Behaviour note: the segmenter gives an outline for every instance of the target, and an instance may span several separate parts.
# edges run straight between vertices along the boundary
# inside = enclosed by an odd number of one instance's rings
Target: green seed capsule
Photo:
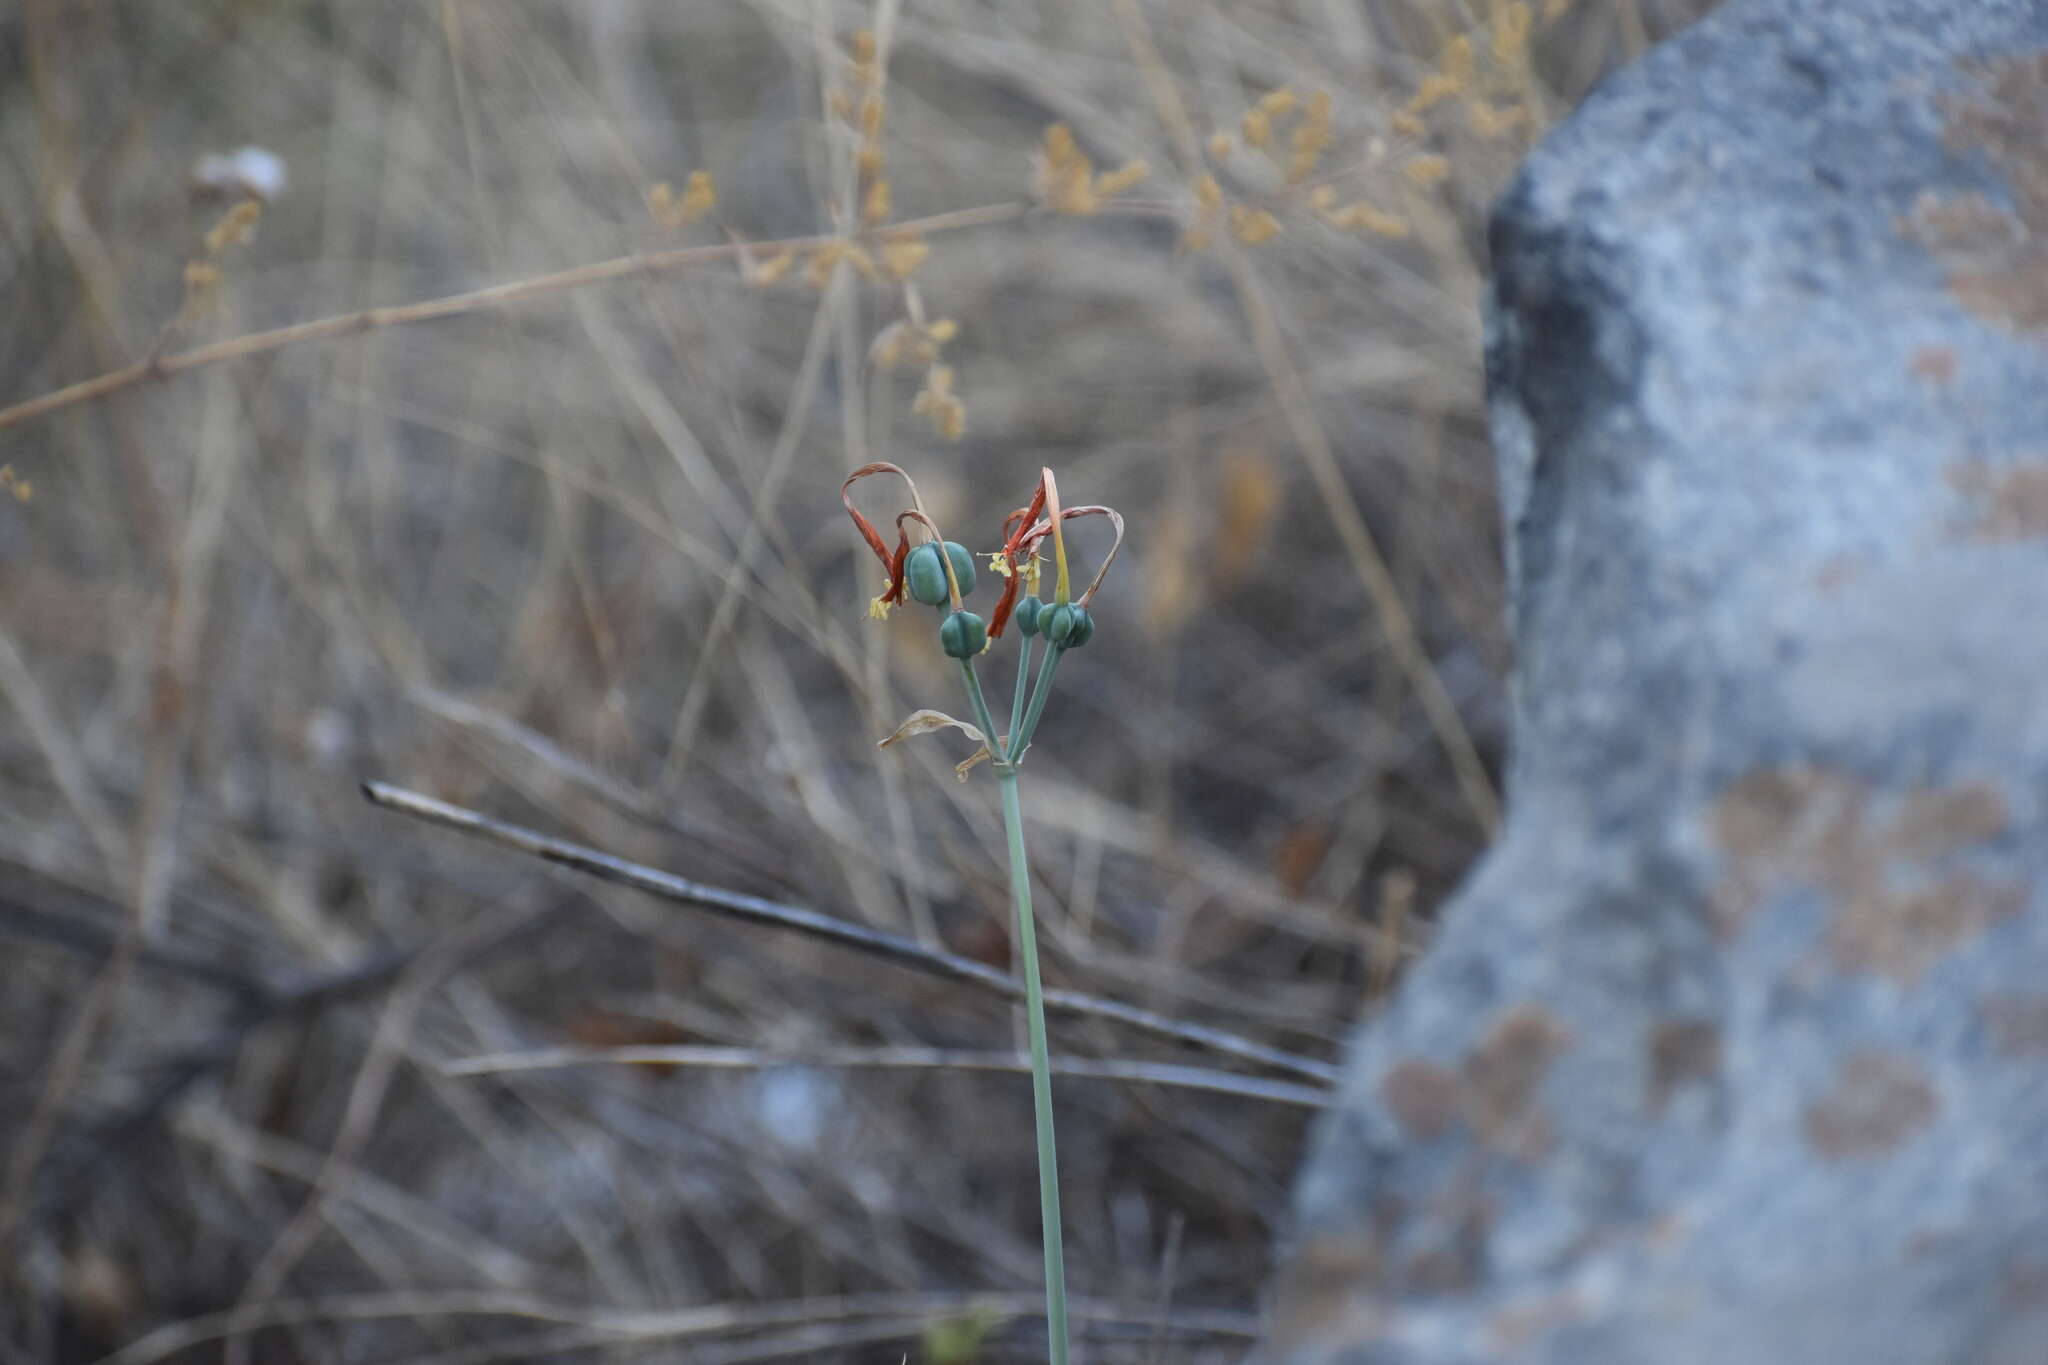
[[[905,586],[912,599],[926,605],[943,606],[950,601],[945,565],[937,543],[925,542],[911,550],[904,564]],[[975,570],[971,553],[958,542],[945,542],[945,554],[952,561],[953,572],[963,598],[971,593],[975,583]]]
[[[1072,623],[1064,646],[1069,649],[1077,649],[1083,647],[1091,640],[1095,630],[1095,624],[1091,614],[1084,607],[1072,606]]]
[[[904,579],[907,592],[913,600],[931,606],[940,606],[950,601],[944,565],[936,544],[926,543],[917,546],[911,550],[904,563]]]
[[[954,576],[958,584],[959,591],[963,598],[973,593],[976,582],[976,568],[973,555],[962,543],[947,541],[945,545],[945,551],[952,564]]]
[[[1042,614],[1045,605],[1041,599],[1027,596],[1020,599],[1015,607],[1014,616],[1020,631],[1025,637],[1034,637],[1039,633]]]
[[[1068,604],[1059,604],[1048,607],[1041,614],[1039,624],[1047,639],[1053,644],[1064,646],[1068,644],[1073,629],[1075,608]]]
[[[987,641],[986,624],[980,616],[963,610],[950,613],[941,624],[939,635],[943,651],[950,657],[963,660],[972,658],[981,652]]]

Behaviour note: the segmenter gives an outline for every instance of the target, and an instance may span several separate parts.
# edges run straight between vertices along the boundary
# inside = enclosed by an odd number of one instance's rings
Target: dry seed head
[[[0,464],[0,488],[5,488],[9,490],[18,503],[27,503],[33,498],[33,485],[31,481],[19,477],[10,465]]]
[[[1311,174],[1331,141],[1332,100],[1327,91],[1317,91],[1310,97],[1304,119],[1292,136],[1288,177],[1289,183],[1297,183]]]
[[[845,246],[844,260],[850,266],[863,278],[870,281],[880,281],[881,274],[875,262],[866,250],[857,244],[850,243]]]
[[[1211,136],[1208,143],[1208,153],[1213,160],[1226,161],[1235,150],[1235,143],[1229,134],[1218,132]]]
[[[1424,113],[1446,99],[1459,93],[1460,85],[1442,73],[1433,73],[1423,80],[1416,93],[1407,104],[1405,111],[1412,115]],[[1419,134],[1420,128],[1418,123],[1415,131]]]
[[[874,62],[877,53],[876,37],[872,30],[863,29],[854,34],[852,40],[852,53],[855,61],[862,64]]]
[[[1491,139],[1499,137],[1521,125],[1526,120],[1527,110],[1518,105],[1493,106],[1481,101],[1473,101],[1468,108],[1468,119],[1473,132],[1482,138]]]
[[[1470,82],[1473,71],[1473,46],[1470,36],[1461,34],[1447,44],[1441,57],[1441,74],[1451,83],[1454,90],[1462,89]]]
[[[936,365],[927,373],[925,385],[913,401],[912,410],[914,414],[927,417],[934,429],[944,439],[957,442],[964,433],[965,414],[964,403],[952,392],[953,370],[949,366]]]
[[[1423,121],[1414,113],[1407,110],[1394,112],[1389,122],[1394,131],[1406,136],[1419,138],[1427,132]]]
[[[227,247],[241,244],[246,240],[262,212],[261,201],[251,198],[238,202],[209,230],[204,239],[208,253],[217,254]]]
[[[1259,101],[1255,108],[1270,119],[1278,119],[1292,112],[1299,102],[1297,94],[1289,87],[1283,86],[1270,92]]]
[[[194,261],[187,264],[184,271],[184,284],[189,293],[202,294],[219,285],[223,277],[223,273],[218,266],[206,262]]]
[[[1190,228],[1182,235],[1176,247],[1179,251],[1186,253],[1204,250],[1213,243],[1208,230],[1199,226]]]
[[[766,287],[779,282],[787,275],[795,260],[793,253],[784,249],[768,259],[746,270],[743,277],[750,284]]]
[[[1134,160],[1115,171],[1102,174],[1097,179],[1094,189],[1098,196],[1107,197],[1124,192],[1144,180],[1150,173],[1149,164],[1141,160]]]
[[[882,329],[871,344],[868,354],[869,363],[880,371],[893,371],[904,360],[914,334],[913,325],[906,319],[899,319]]]
[[[687,224],[704,216],[716,205],[717,196],[714,182],[709,172],[702,170],[692,171],[687,181],[684,192],[677,206],[680,223]]]
[[[1202,209],[1212,211],[1222,203],[1222,192],[1219,184],[1213,175],[1205,174],[1196,179],[1194,186],[1198,202]]]
[[[1522,0],[1515,0],[1498,11],[1493,21],[1492,50],[1496,61],[1504,65],[1518,65],[1526,60],[1528,53],[1528,43],[1532,22],[1530,6]]]
[[[950,318],[941,318],[932,322],[924,330],[925,334],[934,345],[944,345],[957,335],[958,325],[956,321]]]
[[[871,140],[879,138],[885,115],[885,101],[880,93],[870,93],[863,101],[861,107],[861,127],[864,136]]]
[[[830,281],[833,271],[846,254],[846,243],[836,241],[827,243],[816,250],[809,259],[806,270],[806,282],[815,288],[823,288]]]
[[[1415,185],[1427,187],[1440,183],[1449,175],[1450,163],[1444,156],[1431,154],[1414,157],[1404,164],[1403,173]]]
[[[863,199],[862,216],[864,222],[870,225],[880,224],[888,220],[892,213],[892,196],[890,182],[885,178],[878,178],[870,184]]]
[[[863,144],[856,153],[856,168],[861,180],[871,182],[880,177],[884,166],[884,156],[879,146],[871,144]]]
[[[930,246],[924,239],[914,236],[890,238],[880,246],[883,267],[891,277],[900,280],[908,278],[930,255]]]
[[[1251,147],[1263,149],[1269,145],[1271,137],[1271,121],[1269,116],[1260,109],[1254,108],[1244,115],[1241,125],[1241,131],[1244,142]]]
[[[1099,199],[1094,184],[1094,170],[1090,159],[1078,150],[1070,130],[1064,124],[1053,124],[1046,131],[1039,164],[1038,187],[1042,199],[1057,212],[1083,216],[1094,213],[1099,207]]]
[[[1262,245],[1276,237],[1280,231],[1280,223],[1270,212],[1241,205],[1233,205],[1229,215],[1231,231],[1238,240],[1248,246]]]
[[[1393,239],[1407,238],[1412,230],[1407,221],[1399,216],[1383,211],[1367,203],[1358,202],[1337,211],[1329,220],[1333,226],[1348,230],[1359,230],[1378,236]]]
[[[1311,209],[1319,214],[1328,213],[1334,206],[1337,192],[1333,186],[1325,184],[1316,186],[1310,191],[1308,199]]]

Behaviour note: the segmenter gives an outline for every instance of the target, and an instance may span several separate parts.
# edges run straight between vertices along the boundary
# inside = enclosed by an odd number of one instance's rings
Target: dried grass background
[[[922,378],[868,362],[906,293],[842,266],[814,287],[804,255],[772,286],[717,258],[196,365],[40,413],[0,415],[0,1042],[0,1360],[690,1360],[1025,1360],[1042,1350],[1028,1090],[1021,1075],[944,1069],[592,1067],[453,1077],[457,1059],[542,1046],[689,1043],[772,1050],[1019,1046],[1010,1010],[940,981],[572,878],[364,805],[359,780],[398,782],[710,882],[799,903],[1008,963],[1000,829],[990,784],[955,785],[948,740],[873,748],[907,710],[958,703],[925,612],[861,621],[878,576],[836,505],[843,473],[872,457],[910,466],[950,534],[981,550],[1047,463],[1072,501],[1115,503],[1132,528],[1089,649],[1064,666],[1025,788],[1051,979],[1324,1058],[1425,940],[1428,916],[1484,844],[1486,811],[1402,658],[1392,590],[1463,735],[1498,764],[1508,655],[1478,362],[1483,209],[1542,126],[1686,8],[1582,0],[1536,22],[1533,67],[1504,71],[1478,127],[1470,89],[1423,112],[1419,138],[1396,121],[1461,32],[1487,66],[1502,7],[1415,0],[906,0],[902,7],[820,0],[31,0],[0,15],[0,409],[107,372],[273,327],[475,290],[638,253],[846,231],[859,133],[831,107],[859,30],[880,35],[893,218],[998,206],[987,223],[932,231],[911,284],[926,315],[958,324],[946,351],[966,428],[956,443],[911,409]],[[1310,1110],[1155,1085],[1057,1081],[1073,1291],[1100,1310],[1082,1351],[1095,1361],[1238,1359],[1250,1343]],[[1140,159],[1151,174],[1089,217],[1031,207],[1032,155],[1056,121],[1104,171]],[[204,244],[230,202],[193,193],[194,163],[251,142],[282,156],[290,180],[242,244]],[[1305,185],[1243,139],[1244,114],[1280,88],[1330,94],[1331,144]],[[1055,1024],[1058,1053],[1227,1065],[1098,1024]],[[1230,202],[1278,224],[1184,251],[1208,171]],[[1320,182],[1406,222],[1401,240],[1328,225],[1307,201]],[[648,213],[649,190],[708,171],[716,209],[670,231]],[[1441,154],[1449,177],[1424,187],[1404,167]],[[1361,572],[1365,528],[1390,577]]]

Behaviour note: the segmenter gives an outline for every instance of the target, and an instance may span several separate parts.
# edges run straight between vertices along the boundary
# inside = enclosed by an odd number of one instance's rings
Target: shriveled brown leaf
[[[934,709],[918,709],[907,717],[891,735],[879,741],[876,747],[885,748],[913,737],[948,728],[958,729],[986,747],[986,738],[977,726],[956,719]]]

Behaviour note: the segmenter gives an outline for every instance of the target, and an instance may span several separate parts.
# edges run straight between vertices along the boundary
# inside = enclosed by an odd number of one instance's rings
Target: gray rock
[[[1543,1365],[1901,1365],[2048,1362],[2048,5],[2032,0],[1734,0],[1602,87],[1535,155],[1495,213],[1488,360],[1520,656],[1507,827],[1392,1006],[1363,1030],[1298,1188],[1298,1238],[1279,1285],[1271,1358],[1291,1362],[1539,1362]]]

